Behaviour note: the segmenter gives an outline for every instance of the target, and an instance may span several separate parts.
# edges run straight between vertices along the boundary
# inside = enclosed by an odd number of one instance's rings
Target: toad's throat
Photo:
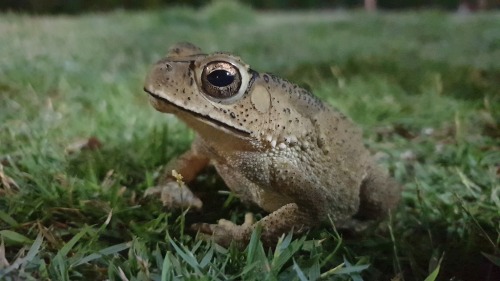
[[[144,91],[154,98],[162,101],[163,102],[167,103],[182,111],[186,112],[192,115],[196,118],[213,124],[214,126],[223,128],[230,131],[235,134],[247,136],[250,136],[251,133],[245,130],[238,128],[232,126],[222,122],[213,118],[208,115],[201,114],[197,112],[191,110],[178,105],[152,92],[146,88],[144,86]]]

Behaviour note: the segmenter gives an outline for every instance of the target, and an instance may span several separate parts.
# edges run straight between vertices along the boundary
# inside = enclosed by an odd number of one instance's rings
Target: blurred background
[[[369,10],[384,9],[421,9],[426,8],[465,11],[473,11],[493,9],[498,9],[500,6],[500,0],[363,0],[308,0],[304,1],[294,0],[240,0],[253,8],[264,10],[273,9],[333,9],[356,8],[364,8]],[[91,11],[105,11],[115,9],[150,9],[169,6],[177,6],[181,5],[198,7],[210,2],[205,0],[147,0],[145,1],[133,0],[23,0],[4,0],[0,2],[0,10],[4,11],[8,11],[50,14],[73,14]]]

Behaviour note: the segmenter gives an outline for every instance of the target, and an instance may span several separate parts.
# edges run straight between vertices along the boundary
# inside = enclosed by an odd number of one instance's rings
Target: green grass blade
[[[271,267],[275,272],[279,272],[282,268],[296,253],[296,252],[300,250],[304,242],[306,237],[304,236],[299,240],[291,242],[292,237],[292,233],[289,233],[283,241],[283,244],[276,246],[281,250],[276,250],[273,259],[271,263]],[[286,246],[286,248],[282,247]]]
[[[201,268],[204,268],[209,264],[213,257],[214,253],[214,249],[213,245],[212,245],[209,250],[202,259],[199,264]]]
[[[25,258],[25,262],[28,262],[32,260],[37,254],[41,246],[43,241],[43,237],[42,234],[38,234],[37,237],[30,248]]]
[[[176,252],[186,263],[190,265],[193,270],[198,274],[201,274],[200,268],[200,264],[198,262],[196,258],[191,251],[185,248],[181,249],[172,239],[170,239],[170,243],[174,248]]]
[[[371,265],[361,265],[347,266],[346,264],[346,267],[340,268],[334,272],[336,273],[334,274],[344,274],[359,273],[364,270],[366,270]]]
[[[11,243],[20,244],[28,244],[32,243],[32,240],[25,236],[17,232],[9,230],[1,230],[0,232],[0,236],[2,237],[7,241]]]
[[[43,241],[43,236],[40,234],[38,234],[37,237],[31,246],[28,252],[25,257],[19,258],[14,261],[13,264],[8,267],[4,270],[0,272],[0,278],[14,270],[24,266],[28,263],[33,260],[38,253]]]
[[[424,281],[435,281],[439,273],[441,264],[443,257],[441,257],[436,267],[431,273],[431,274],[424,279]]]
[[[308,274],[309,280],[316,280],[320,278],[321,272],[320,265],[318,260],[316,260],[309,270]]]
[[[172,281],[171,262],[169,257],[170,251],[167,251],[164,257],[161,270],[161,281]]]
[[[500,257],[498,256],[496,256],[482,252],[481,254],[485,257],[491,262],[498,267],[500,267]]]
[[[62,247],[57,254],[58,255],[62,257],[66,257],[71,250],[86,233],[87,235],[89,228],[87,227],[85,227],[79,232]]]
[[[124,242],[126,243],[122,243],[108,247],[97,252],[98,253],[91,254],[82,258],[81,259],[74,262],[71,266],[74,267],[81,265],[100,258],[104,256],[116,254],[131,247],[131,242]]]
[[[11,216],[5,212],[4,211],[0,211],[0,220],[4,221],[6,223],[11,227],[14,227],[18,225],[18,222]]]
[[[297,261],[293,260],[293,270],[296,272],[297,276],[298,277],[300,281],[308,281],[308,280],[303,272],[296,262]]]
[[[259,247],[263,247],[262,246],[260,242],[261,226],[257,224],[257,227],[253,230],[249,243],[247,247],[247,262],[252,263],[255,261],[257,253],[258,253]]]

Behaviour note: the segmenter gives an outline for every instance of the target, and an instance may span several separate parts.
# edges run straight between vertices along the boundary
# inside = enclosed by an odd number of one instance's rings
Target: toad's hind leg
[[[217,170],[224,180],[228,187],[231,187],[241,200],[248,203],[253,202],[269,213],[259,221],[254,223],[246,219],[244,224],[238,225],[228,220],[222,219],[216,224],[201,223],[193,225],[193,229],[209,235],[220,245],[227,246],[233,241],[241,248],[245,246],[249,241],[253,231],[258,227],[261,231],[261,241],[267,246],[274,246],[282,234],[286,234],[293,230],[295,234],[302,232],[314,225],[316,220],[311,217],[306,209],[302,208],[289,197],[278,189],[269,187],[269,178],[265,177],[266,171],[264,168],[259,175],[264,177],[255,177],[251,179],[242,173],[237,172],[231,167],[216,163]],[[265,163],[258,166],[265,167]]]
[[[256,223],[251,224],[246,220],[243,225],[238,225],[226,220],[220,220],[218,224],[213,224],[201,223],[193,225],[192,228],[206,234],[210,234],[216,243],[227,247],[233,240],[240,249],[248,244],[252,233],[258,226],[261,230],[261,240],[265,246],[272,246],[276,244],[280,236],[293,230],[295,234],[303,233],[304,231],[308,230],[311,225],[312,218],[306,213],[301,211],[296,203],[289,203],[266,216]]]
[[[361,220],[367,220],[380,218],[386,216],[390,211],[395,209],[400,199],[401,189],[402,189],[401,185],[388,175],[388,173],[373,163],[368,175],[364,180],[360,189],[360,205],[359,210],[355,217]]]

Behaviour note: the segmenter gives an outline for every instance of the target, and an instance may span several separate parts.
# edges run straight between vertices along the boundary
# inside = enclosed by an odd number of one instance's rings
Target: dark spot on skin
[[[223,110],[223,113],[226,114],[227,112],[227,110]]]
[[[190,79],[189,86],[192,86],[194,82],[194,80],[191,76]]]
[[[264,74],[263,77],[266,83],[269,83],[269,76],[266,74]]]
[[[186,99],[190,101],[191,99],[191,97],[189,97]]]
[[[231,119],[232,118],[236,118],[236,114],[234,112],[230,112]],[[240,123],[240,125],[241,125],[241,124]]]

